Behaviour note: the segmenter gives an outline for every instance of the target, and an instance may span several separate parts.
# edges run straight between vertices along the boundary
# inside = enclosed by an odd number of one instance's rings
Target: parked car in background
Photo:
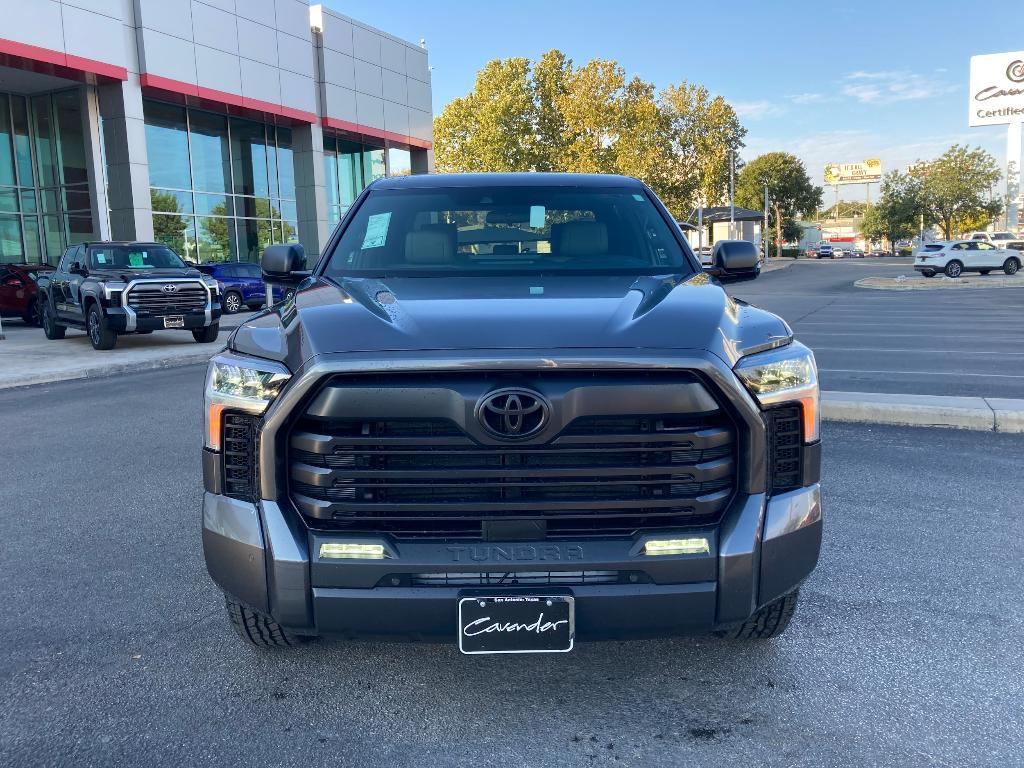
[[[221,304],[216,281],[185,264],[172,249],[161,243],[116,241],[85,243],[68,247],[56,268],[39,276],[40,323],[48,340],[64,339],[68,326],[86,331],[93,347],[98,350],[112,350],[121,334],[146,334],[159,329],[190,330],[197,343],[214,343],[218,338]]]
[[[858,248],[853,248],[848,253],[850,258],[864,258],[865,255],[864,251]]]
[[[235,314],[244,308],[255,309],[264,304],[266,297],[265,286],[259,264],[245,262],[205,263],[196,266],[198,270],[216,279],[222,296],[222,304],[225,314]],[[280,301],[287,295],[284,286],[274,285],[272,294],[273,304]]]
[[[885,257],[891,255],[890,253],[882,249],[876,249],[871,250],[867,255],[870,257]]]
[[[835,257],[834,247],[828,243],[822,243],[819,247],[817,253],[817,258],[821,259],[826,258],[831,259]]]
[[[967,234],[964,239],[975,241],[981,241],[986,242],[998,248],[1004,248],[1020,251],[1024,250],[1024,238],[1019,237],[1008,231],[1002,231],[998,232],[972,232]]]
[[[995,270],[1000,269],[1008,275],[1016,274],[1020,268],[1022,256],[1020,252],[1003,248],[998,248],[987,242],[974,240],[959,240],[953,241],[929,243],[915,253],[914,269],[927,277],[931,277],[940,272],[952,278],[960,277],[963,272],[978,272],[984,276]]]
[[[26,264],[0,264],[0,317],[7,318],[15,317],[20,318],[27,324],[35,326],[39,325],[38,283],[39,276],[53,271],[53,267],[45,264]]]

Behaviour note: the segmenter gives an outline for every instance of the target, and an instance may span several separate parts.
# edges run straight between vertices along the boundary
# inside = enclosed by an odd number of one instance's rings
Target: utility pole
[[[764,259],[767,259],[769,243],[768,238],[768,224],[769,196],[768,185],[765,183],[764,194],[764,204],[763,231],[764,249],[763,251]]]
[[[730,150],[730,215],[729,238],[735,239],[734,225],[735,217],[735,203],[734,199],[735,187],[735,150]]]

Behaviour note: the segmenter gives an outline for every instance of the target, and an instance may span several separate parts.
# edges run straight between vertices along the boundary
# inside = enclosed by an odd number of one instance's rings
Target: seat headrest
[[[448,265],[454,263],[456,252],[456,238],[451,230],[439,229],[426,229],[407,232],[405,240],[405,260],[407,264],[424,265]]]
[[[570,257],[581,256],[598,256],[608,254],[608,237],[607,228],[604,223],[595,221],[573,221],[559,224],[555,224],[551,226],[552,246],[552,252],[557,255]]]

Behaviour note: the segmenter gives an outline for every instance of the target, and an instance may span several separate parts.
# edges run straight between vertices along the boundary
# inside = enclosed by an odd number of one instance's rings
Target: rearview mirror
[[[262,279],[266,282],[289,285],[296,285],[308,276],[309,272],[306,268],[306,258],[303,247],[299,244],[277,244],[266,247],[261,260]]]

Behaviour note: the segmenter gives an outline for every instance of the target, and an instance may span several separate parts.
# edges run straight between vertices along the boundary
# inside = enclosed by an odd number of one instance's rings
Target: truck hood
[[[294,371],[314,356],[325,354],[473,350],[695,349],[712,351],[730,364],[752,351],[778,346],[792,338],[788,326],[776,316],[732,298],[708,276],[702,273],[685,278],[671,275],[656,277],[616,276],[560,276],[352,279],[337,282],[313,277],[296,291],[294,298],[241,324],[228,340],[228,348],[244,354],[281,361]]]
[[[94,269],[89,271],[89,277],[102,280],[121,280],[128,282],[132,280],[145,278],[150,279],[189,278],[202,279],[202,273],[195,269],[189,268],[172,268],[158,269],[150,268],[140,269],[118,268]]]

